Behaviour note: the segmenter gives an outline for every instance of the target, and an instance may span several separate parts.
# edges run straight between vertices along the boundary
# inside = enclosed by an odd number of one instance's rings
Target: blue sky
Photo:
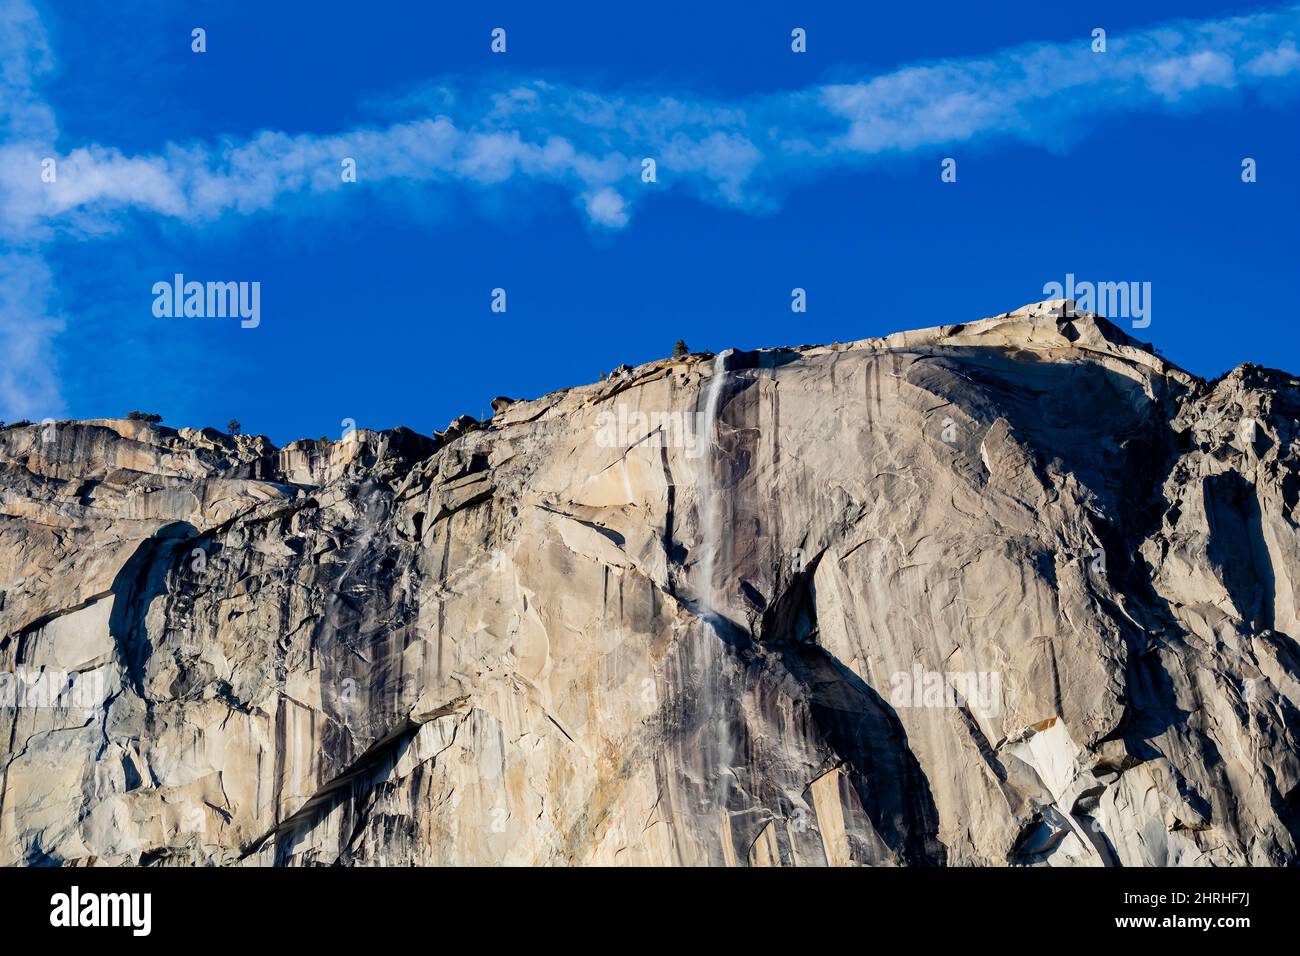
[[[1245,360],[1300,372],[1293,292],[1300,252],[1299,8],[1289,5],[1062,3],[864,5],[813,3],[477,4],[467,13],[434,3],[298,4],[0,1],[0,418],[95,417],[156,410],[172,425],[223,425],[231,416],[278,442],[339,432],[346,417],[365,427],[441,428],[458,413],[481,415],[494,395],[530,397],[668,354],[679,336],[697,351],[839,341],[992,315],[1041,298],[1045,282],[1080,279],[1151,282],[1151,326],[1135,333],[1193,372],[1212,377]],[[193,280],[261,282],[261,325],[243,330],[236,319],[155,318],[151,288],[178,272]],[[341,183],[340,157],[357,159],[357,183]],[[655,157],[659,182],[641,182],[641,159]],[[41,158],[57,159],[57,182],[40,181]],[[807,289],[808,312],[790,311],[793,287]],[[790,51],[792,28],[806,29],[808,53]],[[1258,182],[1241,182],[1242,158],[1257,160]],[[940,181],[943,158],[957,159],[957,183]],[[506,53],[490,52],[492,28],[506,29]],[[506,289],[508,312],[491,312],[492,289]],[[191,52],[192,28],[206,29],[207,52]],[[1091,51],[1093,28],[1107,30],[1107,53]]]

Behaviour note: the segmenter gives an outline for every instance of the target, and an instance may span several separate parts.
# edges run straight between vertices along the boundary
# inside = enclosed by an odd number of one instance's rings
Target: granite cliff
[[[1300,566],[1300,383],[1286,373],[1245,365],[1210,383],[1182,371],[1109,323],[1055,301],[975,322],[844,344],[666,359],[531,401],[496,400],[490,420],[461,419],[431,438],[403,429],[274,447],[264,439],[112,419],[10,426],[0,437],[0,864],[1053,865],[1279,865],[1300,863],[1300,591],[1291,576]]]

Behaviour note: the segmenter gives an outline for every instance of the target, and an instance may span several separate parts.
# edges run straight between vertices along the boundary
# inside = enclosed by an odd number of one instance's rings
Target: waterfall
[[[364,650],[356,645],[356,638],[368,628],[373,611],[373,593],[376,588],[375,557],[371,552],[372,545],[389,513],[389,502],[383,485],[368,478],[354,491],[359,504],[354,529],[354,538],[350,544],[343,545],[340,555],[346,557],[343,567],[331,585],[325,612],[318,626],[320,635],[328,635],[358,656],[364,655]],[[344,594],[349,591],[349,582],[358,571],[360,576],[350,587],[352,595],[360,595],[356,601],[345,600]],[[348,633],[354,624],[357,634]]]
[[[701,533],[701,545],[703,556],[700,565],[700,580],[697,586],[699,600],[712,620],[718,616],[714,578],[717,555],[721,549],[720,493],[714,478],[713,450],[719,448],[717,437],[719,408],[726,381],[726,361],[734,350],[728,348],[716,356],[706,401],[705,424],[705,453],[700,459],[703,470],[700,483]]]
[[[711,796],[718,813],[726,817],[734,771],[732,766],[736,756],[728,719],[731,706],[730,689],[735,682],[728,679],[736,668],[723,637],[724,616],[718,612],[715,579],[717,559],[722,548],[721,491],[715,478],[715,451],[722,452],[718,437],[718,423],[721,401],[727,378],[727,360],[734,350],[728,349],[716,356],[707,394],[705,418],[705,453],[701,456],[698,486],[701,531],[699,544],[702,554],[696,586],[698,604],[708,627],[719,639],[704,642],[699,649],[701,707],[713,730],[703,736],[704,766],[711,764],[718,788]],[[719,835],[723,841],[729,839],[730,826],[726,825]]]

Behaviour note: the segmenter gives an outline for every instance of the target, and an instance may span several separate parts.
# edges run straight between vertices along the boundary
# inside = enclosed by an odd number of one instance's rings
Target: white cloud
[[[389,124],[326,134],[264,132],[242,142],[167,144],[151,155],[132,156],[99,144],[73,148],[61,156],[58,185],[40,184],[32,135],[9,145],[0,179],[0,211],[13,229],[94,228],[94,219],[132,208],[193,223],[269,210],[288,194],[322,194],[342,188],[338,165],[343,156],[355,157],[361,188],[399,179],[487,191],[506,183],[552,185],[570,191],[593,224],[621,229],[647,192],[639,181],[640,158],[655,157],[662,187],[685,189],[708,201],[750,210],[769,208],[790,185],[832,167],[861,164],[881,155],[956,144],[992,135],[1052,143],[1061,132],[1112,114],[1184,105],[1200,95],[1300,79],[1300,6],[1217,21],[1173,23],[1110,39],[1108,53],[1092,53],[1088,36],[1074,42],[1030,44],[985,57],[908,66],[861,82],[832,84],[727,103],[686,96],[596,92],[548,82],[520,82],[497,92],[464,91],[441,85],[393,104],[407,115]],[[1,7],[20,38],[2,74],[13,104],[10,127],[49,130],[44,108],[30,91],[49,50],[25,0],[12,0]]]
[[[1172,57],[1153,64],[1145,73],[1146,79],[1152,90],[1169,100],[1176,100],[1189,93],[1213,87],[1227,89],[1236,85],[1236,69],[1232,59],[1216,51],[1202,50],[1183,56]]]
[[[57,131],[53,112],[36,93],[35,86],[38,77],[52,70],[53,62],[45,30],[36,11],[28,0],[4,0],[0,5],[0,136],[7,138],[21,137],[51,141]]]
[[[57,415],[62,409],[53,358],[53,341],[63,324],[50,313],[52,278],[46,261],[30,248],[33,240],[10,227],[0,226],[0,347],[0,419],[10,421],[26,418],[36,420]],[[39,182],[40,159],[48,153],[57,132],[53,111],[37,96],[37,79],[52,68],[53,63],[43,25],[31,4],[24,0],[0,1],[0,169],[11,175],[19,168]],[[13,203],[25,205],[28,221],[39,213],[40,199],[29,189],[0,188],[0,222],[4,221],[10,205],[5,196],[13,195]]]
[[[623,198],[614,190],[609,188],[601,188],[582,197],[587,215],[592,222],[611,228],[621,228],[629,221]]]
[[[40,255],[4,252],[0,257],[0,357],[0,420],[11,421],[22,419],[38,420],[57,416],[62,410],[52,349],[53,338],[63,329],[63,322],[51,312],[53,282],[49,268]]]
[[[1246,63],[1244,69],[1247,74],[1265,78],[1280,77],[1300,71],[1300,55],[1296,43],[1288,40],[1281,43],[1274,49],[1264,51]]]

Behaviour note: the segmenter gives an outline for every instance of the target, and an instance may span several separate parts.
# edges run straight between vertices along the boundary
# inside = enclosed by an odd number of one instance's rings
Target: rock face
[[[1250,365],[1208,384],[1167,363],[1105,321],[1051,301],[987,320],[841,345],[664,360],[533,401],[497,401],[490,422],[464,421],[431,439],[403,430],[274,448],[264,440],[110,420],[9,427],[0,442],[0,864],[1276,865],[1300,862],[1300,536],[1300,382]]]

